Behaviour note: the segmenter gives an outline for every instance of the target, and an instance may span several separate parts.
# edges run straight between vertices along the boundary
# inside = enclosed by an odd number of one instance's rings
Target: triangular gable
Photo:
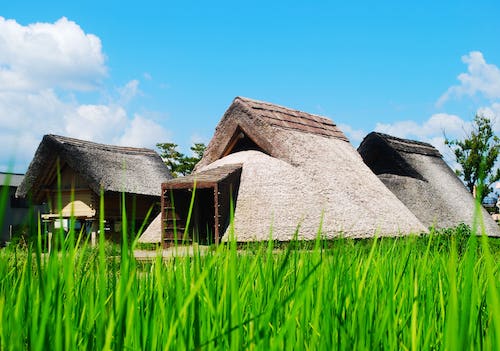
[[[257,133],[249,126],[245,128],[238,124],[233,132],[231,137],[228,141],[227,144],[219,158],[224,157],[232,153],[243,151],[256,150],[264,153],[270,155],[272,154],[272,145],[265,138],[261,136]]]

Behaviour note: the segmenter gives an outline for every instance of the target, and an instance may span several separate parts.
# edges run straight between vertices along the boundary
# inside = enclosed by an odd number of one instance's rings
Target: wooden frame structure
[[[178,241],[196,241],[219,244],[221,236],[227,228],[231,219],[231,206],[235,207],[241,174],[241,164],[232,164],[211,169],[192,175],[167,181],[161,185],[161,221],[162,243],[167,246]]]

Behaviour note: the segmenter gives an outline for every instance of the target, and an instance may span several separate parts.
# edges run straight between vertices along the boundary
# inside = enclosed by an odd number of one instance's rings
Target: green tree
[[[156,146],[160,151],[160,155],[170,171],[173,177],[183,176],[191,173],[196,165],[202,157],[206,147],[204,143],[196,143],[191,146],[192,156],[187,156],[177,150],[178,145],[174,143],[157,143]]]
[[[454,153],[456,160],[462,168],[455,171],[463,180],[471,193],[473,193],[476,187],[476,193],[480,196],[481,202],[492,190],[491,185],[500,179],[500,168],[495,170],[495,166],[499,153],[500,139],[494,134],[490,118],[480,115],[476,115],[473,122],[473,128],[469,135],[463,140],[450,140],[445,137],[445,144],[449,146]]]

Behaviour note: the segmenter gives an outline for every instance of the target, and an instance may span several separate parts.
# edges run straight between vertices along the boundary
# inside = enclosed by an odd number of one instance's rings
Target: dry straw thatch
[[[456,226],[461,223],[472,225],[474,220],[475,202],[472,196],[460,180],[444,161],[439,151],[429,144],[410,140],[397,138],[389,135],[373,132],[365,137],[358,150],[364,161],[379,178],[415,215],[425,226],[443,228]],[[493,236],[500,236],[500,231],[498,226],[487,212],[482,208],[485,227],[487,234]]]
[[[322,237],[331,238],[341,235],[352,237],[366,237],[376,235],[397,235],[425,231],[424,226],[383,184],[363,162],[359,155],[336,125],[329,119],[264,102],[237,97],[221,119],[202,159],[197,165],[194,173],[230,164],[243,164],[235,210],[234,224],[236,239],[240,241],[266,240],[270,238],[283,241],[291,240],[298,225],[300,239],[314,239],[320,229]],[[159,241],[159,233],[149,235]],[[227,230],[223,240],[228,238]]]
[[[16,196],[24,197],[31,192],[34,199],[39,201],[43,200],[44,194],[43,186],[47,186],[47,180],[53,178],[57,170],[57,159],[61,168],[66,164],[83,178],[95,193],[99,194],[101,189],[105,192],[122,192],[135,194],[159,196],[161,182],[172,178],[167,168],[158,154],[154,151],[149,149],[125,147],[101,144],[55,135],[45,135],[40,144],[30,165],[23,181],[17,190]]]

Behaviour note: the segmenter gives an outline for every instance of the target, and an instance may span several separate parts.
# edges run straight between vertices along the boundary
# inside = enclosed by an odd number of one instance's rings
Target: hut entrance
[[[241,172],[241,164],[227,165],[181,178],[171,180],[162,184],[162,235],[163,243],[167,246],[176,242],[197,242],[201,244],[218,244],[221,236],[227,228],[230,221],[231,203],[233,203],[233,209],[236,204]]]
[[[194,199],[193,196],[193,189],[174,189],[176,188],[165,191],[164,224],[164,241],[169,242],[179,241],[190,242],[194,241],[203,244],[209,244],[214,242],[215,212],[214,195],[214,188],[200,188],[194,189]]]

